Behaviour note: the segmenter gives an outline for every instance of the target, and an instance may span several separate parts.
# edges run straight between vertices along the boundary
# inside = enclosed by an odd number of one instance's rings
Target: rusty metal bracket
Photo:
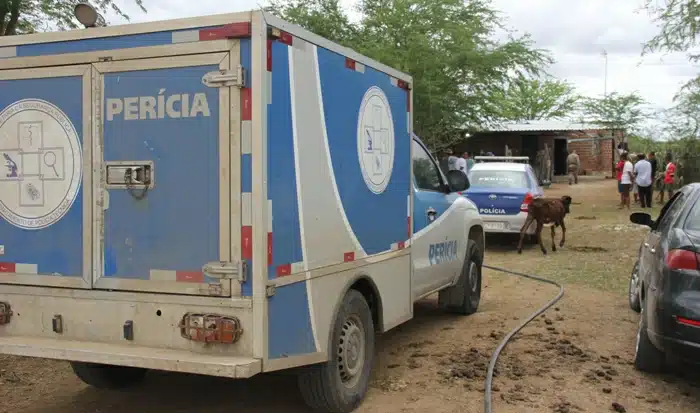
[[[13,312],[9,303],[4,302],[0,302],[0,325],[10,324],[9,323],[13,314]]]

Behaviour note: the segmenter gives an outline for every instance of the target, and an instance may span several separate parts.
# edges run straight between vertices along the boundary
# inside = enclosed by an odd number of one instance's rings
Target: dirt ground
[[[575,201],[567,221],[567,244],[556,252],[543,256],[537,247],[530,247],[520,256],[514,252],[514,240],[490,240],[485,263],[549,277],[565,283],[565,296],[555,307],[526,327],[501,355],[494,384],[494,413],[555,412],[560,413],[617,411],[636,412],[700,412],[700,382],[675,375],[646,376],[633,370],[632,361],[638,316],[629,309],[625,295],[628,278],[644,229],[629,224],[627,212],[616,210],[616,184],[611,180],[582,183],[576,186],[560,185],[547,191],[550,196],[569,194]],[[449,316],[436,309],[435,297],[416,304],[414,320],[380,337],[377,370],[368,397],[358,412],[395,413],[404,412],[459,413],[483,412],[483,383],[489,356],[503,335],[558,292],[554,287],[485,270],[483,295],[479,313],[468,317]],[[126,392],[102,392],[83,385],[63,362],[0,356],[0,413],[99,413],[156,412],[226,413],[306,412],[291,374],[277,374],[241,381],[165,373],[151,373],[142,387]],[[544,236],[546,248],[551,249],[548,232]]]

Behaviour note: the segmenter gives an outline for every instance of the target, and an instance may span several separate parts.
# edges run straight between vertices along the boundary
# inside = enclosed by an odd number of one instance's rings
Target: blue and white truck
[[[319,411],[349,412],[359,404],[367,391],[375,346],[375,336],[413,318],[413,302],[438,291],[440,306],[457,313],[472,314],[479,307],[484,239],[482,222],[473,203],[458,194],[469,186],[467,178],[458,171],[445,176],[412,129],[412,77],[270,15],[253,12],[0,38],[0,271],[0,353],[71,361],[75,373],[86,383],[106,389],[135,384],[151,369],[237,378],[301,366],[299,381],[304,400]]]

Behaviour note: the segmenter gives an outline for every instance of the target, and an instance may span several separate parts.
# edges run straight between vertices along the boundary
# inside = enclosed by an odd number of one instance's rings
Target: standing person
[[[466,152],[464,152],[461,157],[460,156],[457,160],[457,170],[461,171],[465,174],[467,174],[467,169]]]
[[[624,160],[624,165],[622,170],[622,174],[620,182],[621,183],[623,200],[621,208],[626,206],[629,211],[630,207],[630,191],[633,183],[635,179],[633,173],[634,175],[634,169],[633,165],[629,160],[628,153],[623,153],[620,158]]]
[[[578,175],[580,168],[580,159],[578,155],[575,150],[572,150],[567,157],[567,168],[569,176],[569,186],[573,183],[578,184]]]
[[[622,186],[621,181],[622,173],[625,162],[625,161],[622,157],[622,153],[620,156],[620,160],[617,162],[616,167],[616,177],[618,185],[618,192],[620,195],[620,202],[619,206],[620,208],[624,206],[624,200]]]
[[[634,166],[634,170],[636,177],[635,181],[638,189],[638,193],[642,209],[643,208],[652,208],[652,186],[653,182],[652,167],[651,163],[644,158],[646,158],[645,154],[641,153],[638,156],[638,161]]]
[[[440,163],[440,166],[444,174],[447,174],[448,171],[457,169],[457,157],[453,155],[453,151],[449,148],[446,148],[443,152],[443,157]]]
[[[676,165],[673,161],[671,153],[667,153],[665,161],[666,165],[665,170],[663,184],[664,182],[664,187],[660,194],[660,203],[664,205],[664,192],[667,192],[670,200],[672,198],[675,189],[674,185],[676,169]]]
[[[654,151],[650,151],[647,157],[647,159],[651,166],[651,171],[652,181],[654,181],[656,176],[657,176],[658,167],[658,163]],[[652,199],[653,197],[654,185],[652,184],[651,188],[652,194]]]
[[[635,205],[639,203],[638,190],[636,180],[632,182],[631,194],[632,193],[633,195]],[[633,167],[637,163],[638,159],[638,154],[636,153],[632,153],[630,154],[629,155],[629,161],[632,163]]]
[[[474,165],[475,162],[473,158],[471,157],[469,152],[464,152],[463,156],[466,161],[466,169],[467,173],[471,170]]]

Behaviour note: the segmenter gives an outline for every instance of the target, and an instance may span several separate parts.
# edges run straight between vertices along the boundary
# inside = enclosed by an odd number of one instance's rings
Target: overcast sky
[[[659,108],[671,106],[674,94],[683,83],[698,74],[700,66],[688,63],[684,54],[656,55],[640,57],[642,43],[655,35],[657,29],[646,14],[637,10],[643,0],[492,0],[495,7],[507,16],[507,25],[520,32],[530,33],[539,47],[551,50],[558,63],[550,69],[553,75],[571,82],[577,87],[580,93],[592,96],[603,94],[605,85],[605,60],[602,55],[603,50],[607,50],[608,56],[607,91],[625,93],[637,90],[655,107]],[[206,15],[256,9],[264,0],[241,0],[228,2],[219,0],[143,0],[149,12],[143,15],[129,0],[116,0],[131,16],[133,22],[137,22]],[[121,23],[118,18],[107,16],[112,24]],[[343,0],[349,7],[354,0]]]

